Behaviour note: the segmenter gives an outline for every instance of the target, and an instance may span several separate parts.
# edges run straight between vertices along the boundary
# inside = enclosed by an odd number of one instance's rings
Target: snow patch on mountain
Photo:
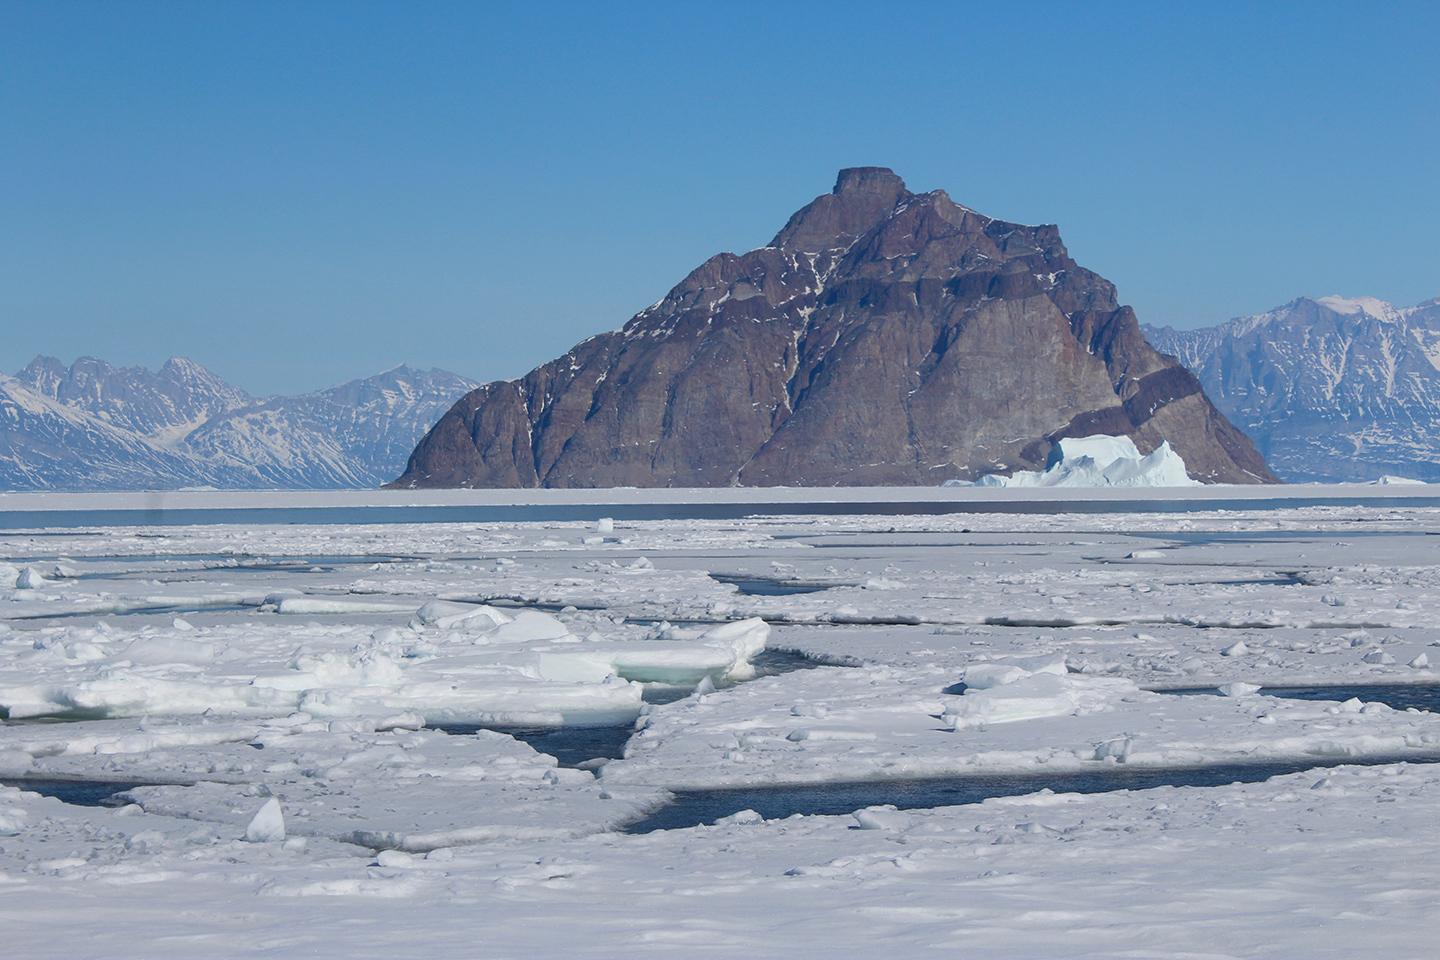
[[[1198,330],[1146,328],[1146,336],[1159,351],[1175,356],[1197,376],[1206,392],[1229,419],[1248,433],[1271,467],[1282,479],[1301,482],[1371,481],[1387,474],[1402,474],[1433,482],[1440,481],[1440,299],[1402,308],[1376,298],[1330,296],[1317,299],[1301,298],[1265,313]]]
[[[1402,312],[1389,302],[1372,297],[1363,297],[1349,298],[1335,295],[1318,298],[1317,302],[1339,314],[1348,315],[1365,314],[1376,319],[1393,320],[1400,319]]]

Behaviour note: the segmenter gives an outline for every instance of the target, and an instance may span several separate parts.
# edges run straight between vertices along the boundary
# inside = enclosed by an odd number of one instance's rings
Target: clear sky
[[[891,165],[916,191],[945,187],[957,201],[1006,220],[1058,223],[1074,257],[1113,280],[1144,321],[1192,326],[1265,309],[1301,295],[1373,295],[1409,304],[1440,294],[1440,75],[1435,55],[1437,3],[699,3],[187,2],[0,0],[0,369],[13,372],[37,352],[151,365],[185,354],[254,392],[309,390],[409,361],[486,379],[519,375],[592,333],[617,327],[713,252],[759,247],[845,165]]]

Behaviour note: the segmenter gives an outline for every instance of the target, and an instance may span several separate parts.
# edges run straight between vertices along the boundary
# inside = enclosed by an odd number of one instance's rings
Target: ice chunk
[[[420,625],[433,625],[443,629],[451,629],[462,626],[469,628],[491,629],[510,622],[513,618],[507,614],[489,605],[463,603],[440,600],[433,600],[420,607],[415,618]]]
[[[896,811],[894,807],[881,807],[864,809],[853,814],[857,829],[866,830],[895,831],[903,830],[906,826],[908,821],[905,815]]]
[[[1081,706],[1080,690],[1075,680],[1047,673],[1037,673],[1009,682],[982,689],[968,689],[963,697],[946,707],[945,715],[954,730],[994,723],[1003,723],[1070,714]]]
[[[1221,694],[1228,697],[1243,697],[1252,695],[1261,689],[1261,685],[1240,681],[1223,684],[1218,688]]]
[[[1029,672],[1017,666],[1000,663],[984,663],[967,666],[963,674],[963,681],[968,690],[981,690],[1012,683],[1029,675]]]
[[[245,838],[248,842],[259,843],[280,842],[286,839],[285,823],[279,800],[272,797],[263,804],[246,827]]]
[[[36,567],[28,566],[19,573],[15,583],[17,589],[26,590],[37,589],[45,585],[47,581]]]

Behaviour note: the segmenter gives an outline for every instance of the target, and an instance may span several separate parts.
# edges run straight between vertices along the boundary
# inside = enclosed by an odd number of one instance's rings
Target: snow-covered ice
[[[1379,498],[1355,504],[1160,512],[908,514],[550,522],[130,526],[0,532],[0,781],[111,783],[119,793],[111,806],[83,807],[0,786],[0,918],[16,956],[299,955],[360,957],[579,956],[653,955],[950,956],[1173,956],[1203,948],[1215,956],[1427,956],[1439,931],[1433,896],[1440,857],[1431,824],[1440,785],[1440,715],[1367,699],[1366,684],[1440,684],[1431,664],[1440,634],[1440,510]],[[1318,768],[1245,785],[1014,797],[973,805],[770,820],[743,811],[714,826],[629,836],[618,829],[662,807],[674,790],[973,775],[1044,775],[1266,762]],[[511,732],[606,725],[635,730],[621,758],[564,766]],[[1266,688],[1319,683],[1360,689],[1343,702],[1273,697]],[[773,675],[764,664],[778,650],[802,654],[818,667]]]

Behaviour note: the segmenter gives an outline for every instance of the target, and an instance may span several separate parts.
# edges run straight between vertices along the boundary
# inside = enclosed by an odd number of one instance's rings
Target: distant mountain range
[[[113,365],[85,357],[68,367],[54,358],[40,356],[13,377],[0,376],[0,489],[37,490],[174,489],[184,487],[253,488],[321,488],[374,487],[399,475],[415,442],[454,400],[476,386],[476,382],[441,370],[421,371],[404,366],[322,391],[287,397],[255,398],[190,360],[172,357],[158,371]]]
[[[1195,331],[1146,327],[1146,336],[1158,350],[1173,355],[1194,372],[1215,404],[1253,439],[1275,473],[1287,481],[1363,481],[1389,474],[1440,483],[1440,298],[1405,309],[1375,298],[1300,298],[1270,311]]]
[[[988,217],[951,200],[944,190],[915,194],[888,168],[842,169],[832,190],[797,211],[769,244],[741,255],[718,253],[618,331],[599,334],[517,380],[487,384],[462,398],[419,443],[397,487],[525,487],[939,484],[1043,467],[1061,438],[1104,434],[1130,437],[1144,454],[1168,441],[1196,479],[1240,483],[1274,481],[1251,442],[1212,406],[1194,375],[1147,344],[1132,310],[1119,304],[1113,284],[1071,260],[1055,225],[1028,226]]]

